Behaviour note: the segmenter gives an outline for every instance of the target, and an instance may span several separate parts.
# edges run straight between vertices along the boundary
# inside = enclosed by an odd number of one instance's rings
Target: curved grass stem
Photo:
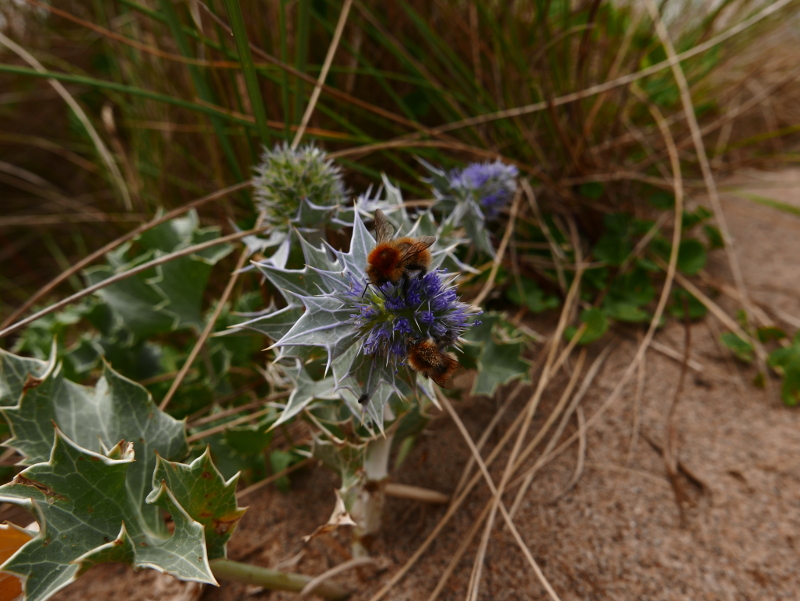
[[[11,325],[0,331],[1,338],[43,317],[92,294],[101,289],[137,274],[181,257],[197,253],[208,248],[243,238],[263,231],[265,227],[258,227],[251,230],[240,232],[188,247],[172,253],[167,254],[110,277],[84,289],[26,318]]]
[[[228,580],[261,586],[273,590],[279,590],[295,592],[300,592],[314,578],[306,575],[285,572],[225,559],[217,559],[210,562],[213,574],[217,579]],[[312,592],[327,599],[338,600],[345,600],[351,593],[344,588],[327,581],[319,583]]]

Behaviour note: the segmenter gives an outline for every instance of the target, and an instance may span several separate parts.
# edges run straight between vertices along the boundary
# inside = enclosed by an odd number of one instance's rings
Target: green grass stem
[[[270,136],[267,123],[266,113],[252,56],[241,10],[238,0],[224,0],[236,44],[251,105],[262,144],[269,147],[270,141]]]
[[[297,14],[295,36],[295,67],[297,71],[305,73],[307,65],[311,9],[311,0],[298,0],[297,7]],[[299,124],[304,113],[305,103],[304,83],[302,79],[296,77],[295,84],[294,113],[294,120],[295,124]]]
[[[184,32],[176,10],[172,0],[160,0],[160,5],[179,50],[182,56],[186,58],[196,58],[191,51],[188,40]],[[223,130],[221,120],[217,117],[211,117],[211,121],[223,152],[237,181],[242,181],[244,177],[229,139]],[[200,67],[189,63],[188,68],[198,95],[203,101],[212,104],[216,104],[213,94]]]

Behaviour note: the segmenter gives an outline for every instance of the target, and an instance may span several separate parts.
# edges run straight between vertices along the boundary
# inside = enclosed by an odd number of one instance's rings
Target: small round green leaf
[[[598,339],[604,335],[608,328],[608,320],[602,311],[598,308],[593,308],[582,311],[580,317],[581,321],[586,325],[586,327],[577,344],[586,345]],[[577,332],[577,328],[570,326],[565,331],[565,337],[571,341]]]
[[[686,239],[681,241],[679,248],[677,266],[684,273],[688,275],[694,275],[700,271],[706,263],[707,255],[705,247],[699,240],[693,239]]]

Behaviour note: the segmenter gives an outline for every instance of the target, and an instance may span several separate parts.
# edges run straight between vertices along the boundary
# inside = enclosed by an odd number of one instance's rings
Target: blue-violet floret
[[[420,278],[404,279],[397,283],[388,283],[377,287],[350,277],[350,290],[340,295],[342,300],[352,307],[350,321],[359,333],[364,354],[383,358],[386,362],[401,363],[406,356],[408,343],[425,339],[433,339],[441,349],[456,344],[460,336],[470,327],[481,324],[474,319],[480,312],[459,300],[454,288],[441,279],[446,270],[434,270]]]
[[[519,172],[517,166],[507,165],[498,160],[493,163],[473,163],[462,169],[453,170],[447,175],[451,189],[459,196],[463,197],[472,195],[483,211],[487,219],[493,219],[498,215],[501,209],[507,205],[513,196],[516,186],[516,179]]]

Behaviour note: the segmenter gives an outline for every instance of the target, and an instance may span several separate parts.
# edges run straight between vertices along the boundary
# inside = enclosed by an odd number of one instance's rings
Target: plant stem
[[[300,574],[288,573],[225,559],[217,559],[210,562],[214,576],[222,580],[228,580],[261,586],[273,590],[280,590],[298,592],[309,582],[314,578]],[[323,582],[313,589],[314,593],[328,599],[343,600],[350,596],[349,592],[341,587],[330,582]]]
[[[390,454],[394,432],[383,437],[370,441],[366,447],[363,464],[363,473],[357,484],[348,490],[341,490],[347,508],[357,525],[353,533],[353,540],[351,551],[354,557],[361,557],[368,556],[368,547],[370,539],[379,531],[385,500],[384,488],[388,480],[388,468]]]
[[[269,146],[270,140],[266,113],[262,98],[258,80],[248,40],[244,21],[238,0],[224,0],[230,23],[234,36],[239,56],[242,66],[242,70],[261,141],[264,146]]]
[[[389,496],[413,500],[435,504],[448,504],[450,501],[450,496],[440,492],[433,490],[415,486],[392,482],[387,482],[384,487],[384,495]]]

